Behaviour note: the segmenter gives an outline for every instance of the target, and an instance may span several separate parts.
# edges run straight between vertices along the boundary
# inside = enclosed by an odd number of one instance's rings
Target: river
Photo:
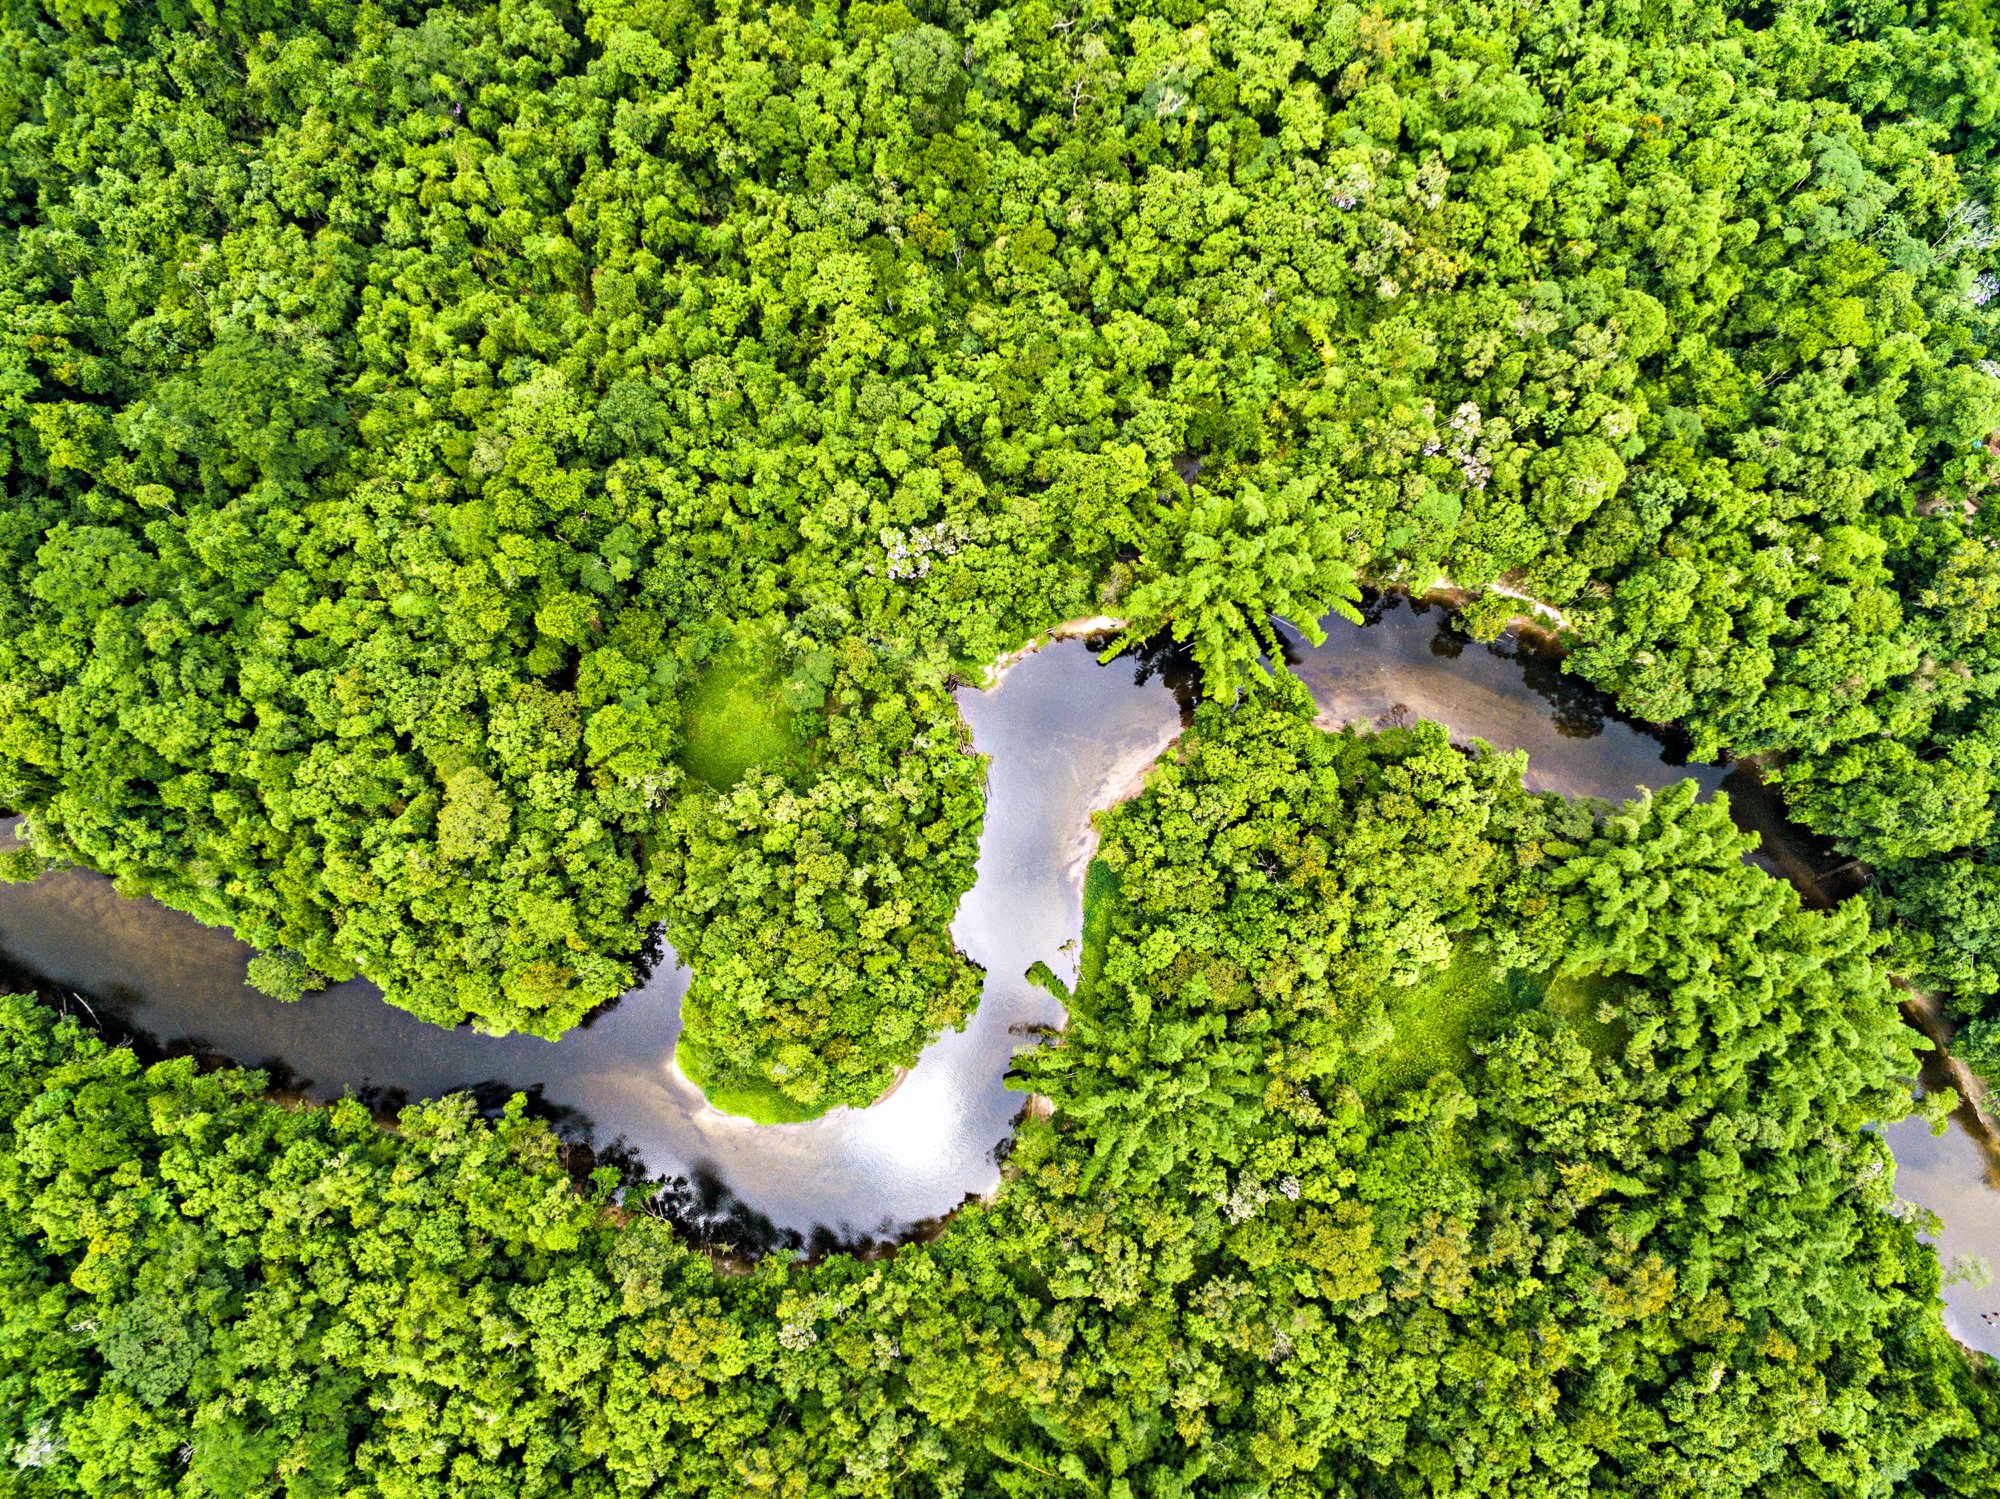
[[[687,972],[663,949],[640,985],[558,1042],[440,1030],[382,1003],[371,984],[351,982],[285,1006],[244,985],[247,947],[151,900],[120,899],[101,876],[70,870],[0,889],[0,948],[16,967],[83,995],[107,1023],[272,1070],[286,1088],[317,1099],[354,1091],[381,1107],[466,1089],[493,1106],[515,1090],[602,1157],[674,1179],[676,1219],[712,1243],[753,1250],[884,1244],[933,1224],[969,1197],[991,1192],[1023,1097],[1005,1085],[1009,1059],[1029,1029],[1060,1022],[1061,1008],[1024,974],[1039,959],[1073,982],[1091,811],[1120,796],[1182,729],[1192,692],[1184,662],[1168,651],[1098,665],[1092,643],[1065,639],[1015,661],[986,689],[958,693],[976,747],[990,757],[987,810],[976,879],[953,921],[956,941],[987,973],[982,1001],[965,1030],[939,1037],[885,1102],[796,1125],[760,1127],[712,1109],[672,1064]],[[1515,636],[1477,645],[1449,627],[1449,609],[1390,595],[1369,601],[1363,627],[1332,618],[1320,648],[1287,631],[1285,655],[1332,725],[1439,720],[1459,739],[1527,750],[1530,787],[1615,800],[1688,777],[1729,795],[1735,820],[1764,837],[1758,859],[1820,906],[1856,889],[1856,877],[1828,847],[1798,833],[1750,769],[1689,764],[1674,736],[1622,718],[1607,700]],[[1987,1150],[1960,1122],[1940,1140],[1909,1120],[1890,1128],[1903,1196],[1939,1214],[1946,1258],[2000,1249],[2000,1207]],[[1950,1324],[1962,1341],[2000,1354],[2000,1295],[1965,1281],[1947,1289]]]

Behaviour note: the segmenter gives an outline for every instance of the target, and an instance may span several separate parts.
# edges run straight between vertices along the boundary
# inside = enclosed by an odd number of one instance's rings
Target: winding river
[[[14,966],[80,995],[102,1021],[167,1043],[270,1067],[283,1088],[320,1100],[352,1090],[379,1107],[466,1090],[493,1106],[516,1090],[601,1157],[673,1179],[676,1219],[711,1242],[746,1249],[881,1245],[923,1230],[968,1198],[991,1192],[1023,1097],[1004,1085],[1010,1058],[1030,1028],[1060,1022],[1061,1008],[1024,974],[1039,959],[1073,982],[1091,812],[1134,790],[1140,773],[1181,731],[1191,698],[1185,663],[1159,652],[1099,666],[1090,642],[1062,639],[1017,660],[986,688],[958,694],[977,748],[990,757],[987,811],[976,878],[953,922],[957,943],[987,971],[983,1000],[964,1031],[941,1036],[885,1102],[798,1125],[760,1127],[712,1109],[672,1065],[687,974],[664,949],[641,984],[558,1042],[437,1029],[383,1003],[371,984],[351,982],[284,1006],[245,986],[246,946],[150,900],[120,899],[101,876],[70,870],[0,889],[0,949]],[[1476,645],[1450,627],[1448,608],[1390,595],[1370,601],[1363,627],[1332,618],[1320,648],[1288,631],[1285,654],[1331,725],[1440,720],[1456,738],[1527,750],[1530,787],[1615,800],[1688,777],[1729,795],[1736,820],[1764,837],[1757,861],[1798,885],[1809,902],[1822,905],[1858,887],[1835,853],[1789,826],[1751,769],[1688,764],[1673,737],[1620,717],[1608,702],[1516,636]],[[1969,1117],[1937,1140],[1916,1120],[1890,1127],[1902,1195],[1939,1215],[1941,1255],[2000,1254],[2000,1203],[1992,1149]],[[1947,1289],[1948,1322],[1961,1341],[2000,1354],[2000,1294],[1966,1280]]]

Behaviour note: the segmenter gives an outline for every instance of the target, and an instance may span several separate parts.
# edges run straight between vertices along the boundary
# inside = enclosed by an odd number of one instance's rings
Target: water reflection
[[[1719,788],[1730,771],[1725,767],[1687,765],[1685,742],[1664,731],[1621,718],[1604,695],[1562,671],[1558,659],[1511,634],[1490,643],[1476,643],[1453,626],[1450,608],[1396,594],[1365,600],[1362,626],[1334,616],[1322,622],[1327,642],[1315,648],[1290,624],[1281,625],[1285,662],[1311,689],[1324,724],[1373,726],[1427,719],[1445,724],[1456,742],[1484,741],[1498,748],[1528,750],[1527,784],[1532,789],[1619,801],[1643,785],[1656,788],[1693,775],[1707,792]]]
[[[1914,1116],[1883,1129],[1897,1163],[1897,1193],[1903,1200],[1926,1210],[1938,1219],[1938,1231],[1927,1235],[1947,1272],[1944,1293],[1946,1328],[1965,1345],[2000,1357],[2000,1287],[1992,1279],[2000,1267],[2000,1141],[1971,1105],[1960,1104],[1943,1136],[1933,1136],[1926,1122]],[[1921,1085],[1926,1092],[1950,1085],[1933,1057],[1925,1066]]]
[[[1143,686],[1156,680],[1172,694],[1184,713],[1191,712],[1198,693],[1198,673],[1188,648],[1165,635],[1125,652],[1118,660],[1132,667],[1134,685]],[[1112,644],[1115,636],[1090,637],[1085,644],[1094,652],[1101,652]]]

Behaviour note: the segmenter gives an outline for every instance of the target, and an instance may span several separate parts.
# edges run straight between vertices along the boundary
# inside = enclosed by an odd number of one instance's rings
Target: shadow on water
[[[1524,782],[1532,789],[1619,803],[1639,792],[1693,778],[1704,793],[1725,793],[1737,826],[1761,840],[1751,861],[1796,885],[1808,905],[1823,909],[1866,887],[1865,871],[1789,820],[1779,796],[1750,761],[1705,764],[1689,760],[1690,738],[1676,728],[1645,723],[1618,712],[1614,699],[1563,669],[1561,652],[1546,635],[1508,631],[1492,642],[1477,642],[1459,627],[1451,604],[1398,593],[1365,595],[1360,626],[1335,616],[1322,621],[1327,643],[1314,648],[1293,625],[1281,624],[1283,655],[1288,668],[1311,688],[1325,724],[1385,727],[1428,719],[1446,725],[1455,743],[1528,751]]]
[[[1112,664],[1128,663],[1132,670],[1133,686],[1144,687],[1156,681],[1170,692],[1184,716],[1191,714],[1199,696],[1199,675],[1190,649],[1165,634],[1127,652]],[[1100,653],[1114,642],[1115,636],[1090,637],[1086,644],[1093,652]]]
[[[795,1229],[782,1228],[768,1216],[751,1207],[729,1187],[713,1163],[699,1160],[683,1172],[653,1180],[627,1194],[626,1204],[669,1222],[678,1233],[721,1256],[742,1255],[755,1258],[781,1250],[806,1251],[808,1236]]]
[[[633,1184],[623,1195],[624,1211],[647,1214],[669,1224],[676,1233],[725,1264],[749,1264],[774,1253],[787,1253],[811,1263],[839,1253],[871,1260],[888,1256],[904,1244],[934,1240],[959,1208],[982,1200],[972,1193],[944,1212],[913,1222],[886,1223],[875,1233],[838,1232],[822,1224],[803,1230],[781,1226],[743,1200],[711,1162],[697,1162],[686,1171]]]
[[[1591,739],[1602,735],[1613,710],[1610,700],[1582,680],[1563,671],[1559,660],[1546,651],[1525,648],[1518,638],[1505,636],[1484,646],[1488,652],[1518,667],[1523,683],[1548,705],[1549,718],[1559,734],[1570,739]],[[1687,742],[1672,731],[1645,726],[1642,730],[1662,744],[1662,763],[1669,765],[1687,764]],[[1452,627],[1440,624],[1441,635]]]
[[[1431,607],[1428,601],[1420,598],[1412,599],[1408,594],[1391,591],[1367,590],[1356,606],[1362,628],[1380,624],[1392,611],[1406,606],[1421,614],[1427,612]],[[1321,622],[1324,628],[1332,623],[1331,615],[1328,620]],[[1288,663],[1292,660],[1287,654]]]

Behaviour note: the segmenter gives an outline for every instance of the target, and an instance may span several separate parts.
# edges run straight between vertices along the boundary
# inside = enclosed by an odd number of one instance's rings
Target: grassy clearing
[[[776,767],[791,759],[797,748],[788,713],[781,700],[774,632],[761,628],[742,635],[711,660],[695,682],[685,704],[683,724],[685,740],[678,759],[687,772],[719,789],[730,787],[753,766]]]
[[[1384,1093],[1410,1087],[1443,1070],[1464,1070],[1473,1063],[1471,1038],[1491,1023],[1538,1003],[1567,1021],[1582,1042],[1600,1060],[1619,1054],[1628,1036],[1622,1021],[1597,1018],[1606,1000],[1615,1000],[1616,982],[1594,975],[1554,978],[1495,968],[1490,956],[1460,944],[1448,963],[1412,987],[1396,990],[1388,1000],[1388,1014],[1395,1031],[1393,1042],[1377,1057],[1369,1082],[1372,1091]]]
[[[1629,1030],[1620,1018],[1599,1019],[1600,1012],[1608,1001],[1615,1005],[1619,986],[1616,981],[1597,974],[1551,979],[1543,993],[1542,1004],[1568,1022],[1580,1041],[1601,1061],[1620,1055],[1629,1039]]]
[[[1449,962],[1415,985],[1395,988],[1388,997],[1388,1013],[1395,1037],[1377,1059],[1371,1080],[1377,1091],[1391,1091],[1415,1085],[1436,1072],[1467,1069],[1474,1060],[1469,1038],[1483,1023],[1503,1017],[1520,1003],[1520,978],[1494,968],[1490,956],[1459,944]]]
[[[733,1079],[723,1083],[713,1083],[713,1057],[684,1031],[676,1046],[676,1061],[682,1073],[700,1090],[711,1105],[722,1112],[742,1117],[761,1125],[800,1123],[822,1116],[829,1108],[800,1104],[763,1078]]]

